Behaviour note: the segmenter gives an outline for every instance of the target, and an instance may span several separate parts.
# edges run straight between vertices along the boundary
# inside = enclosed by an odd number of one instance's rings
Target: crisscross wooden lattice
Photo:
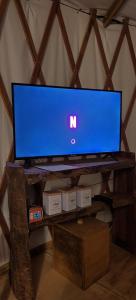
[[[46,51],[50,35],[51,36],[53,24],[56,17],[60,28],[68,57],[69,63],[72,71],[72,75],[69,86],[74,87],[72,86],[82,87],[79,75],[80,68],[85,54],[86,48],[93,28],[95,33],[95,34],[106,76],[105,84],[104,85],[104,89],[114,89],[112,78],[118,58],[125,36],[126,36],[134,70],[136,76],[136,58],[134,49],[130,33],[127,19],[124,20],[119,38],[116,47],[110,66],[108,64],[103,45],[100,32],[97,21],[96,14],[96,10],[91,10],[89,20],[86,31],[84,36],[79,54],[76,62],[75,62],[68,36],[63,16],[58,1],[53,1],[45,27],[40,47],[38,53],[37,52],[22,5],[20,0],[14,0],[15,7],[19,17],[27,42],[34,64],[33,71],[29,83],[36,83],[39,78],[41,84],[47,84],[42,71],[42,64]],[[4,198],[7,186],[6,174],[4,170],[0,184],[0,225],[7,241],[10,246],[9,235],[9,229],[7,225],[6,221],[3,215],[1,208]],[[132,112],[136,97],[136,85],[131,97],[126,115],[124,121],[122,121],[122,140],[126,151],[129,151],[129,147],[126,135],[126,131],[129,120]],[[13,122],[12,115],[12,107],[1,73],[0,76],[0,93],[5,109],[10,120],[12,127]],[[1,0],[0,7],[0,35],[3,27],[3,22],[10,0]],[[103,183],[102,182],[101,190],[102,192],[110,190],[108,183],[110,172],[105,174],[101,174]],[[13,159],[13,145],[12,145],[7,159],[8,161]]]

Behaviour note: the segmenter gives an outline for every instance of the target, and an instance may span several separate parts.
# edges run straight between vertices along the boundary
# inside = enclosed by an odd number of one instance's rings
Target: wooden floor
[[[36,300],[124,300],[136,300],[136,258],[129,253],[113,245],[112,250],[112,256],[110,268],[109,272],[102,278],[94,284],[84,291],[77,287],[67,279],[55,271],[52,266],[52,254],[50,250],[46,255],[40,255],[33,258],[33,272],[35,285],[37,288],[37,295]],[[7,274],[0,277],[0,300],[16,300],[10,288]]]

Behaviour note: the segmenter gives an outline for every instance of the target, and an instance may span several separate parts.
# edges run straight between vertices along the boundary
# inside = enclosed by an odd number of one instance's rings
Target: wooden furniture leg
[[[11,243],[10,262],[10,266],[11,284],[14,292],[18,300],[32,300],[35,298],[32,283],[31,260],[29,250],[29,233],[27,216],[26,193],[26,186],[25,179],[22,167],[16,167],[14,168],[7,167],[8,185],[9,211],[10,217],[10,237]]]

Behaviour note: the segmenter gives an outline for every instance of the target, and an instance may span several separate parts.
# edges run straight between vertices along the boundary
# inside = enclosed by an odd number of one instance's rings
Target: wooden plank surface
[[[135,300],[136,298],[136,271],[135,262],[136,264],[136,259],[134,256],[118,247],[112,245],[111,252],[111,258],[110,269],[108,273],[94,284],[89,287],[86,291],[82,291],[82,290],[72,283],[65,277],[61,275],[53,269],[52,264],[52,255],[46,255],[44,254],[33,257],[32,263],[33,267],[33,271],[34,283],[38,290],[37,295],[37,300],[58,300],[62,299],[69,300],[76,300],[74,299],[83,300]],[[4,276],[0,276],[0,300],[16,300],[15,296],[11,292],[9,283],[8,274]]]
[[[79,218],[88,217],[86,216],[96,215],[96,213],[105,209],[105,204],[100,202],[96,202],[98,203],[94,203],[92,206],[84,208],[78,208],[72,211],[68,212],[63,212],[60,214],[55,215],[53,216],[49,216],[45,215],[44,218],[44,220],[42,222],[30,224],[30,231],[34,231],[41,227],[45,226],[49,226],[53,225],[57,223],[63,223],[64,221],[66,222],[78,219]]]
[[[116,246],[112,246],[112,254],[111,259],[110,268],[106,275],[99,280],[94,284],[90,286],[87,290],[83,291],[65,277],[61,275],[53,269],[52,264],[52,256],[45,256],[41,255],[33,260],[33,264],[34,280],[36,285],[38,285],[38,299],[41,300],[45,299],[48,300],[58,300],[62,299],[69,300],[76,300],[74,299],[83,300],[135,300],[136,298],[132,298],[131,289],[135,296],[136,287],[135,282],[135,270],[133,273],[133,268],[129,272],[129,276],[125,280],[124,284],[126,283],[129,287],[126,294],[123,289],[121,292],[120,288],[122,284],[122,280],[119,279],[119,276],[127,272],[127,268],[131,265],[134,257],[129,253]],[[115,281],[110,283],[110,278],[113,279],[112,274],[116,272]],[[113,288],[112,285],[115,286],[119,281],[118,290]],[[39,269],[39,265],[41,268],[38,273],[34,271]],[[131,293],[129,297],[128,291]]]
[[[135,157],[133,153],[120,152],[120,154],[115,154],[115,157],[116,163],[112,165],[112,161],[105,165],[106,160],[98,159],[99,158],[94,159],[90,159],[71,161],[61,161],[61,164],[69,165],[72,166],[72,165],[77,167],[77,164],[84,163],[89,163],[93,162],[93,164],[94,165],[86,166],[81,166],[79,165],[77,169],[65,170],[66,171],[53,172],[41,169],[34,167],[23,170],[26,177],[26,179],[29,184],[33,184],[41,180],[47,179],[64,178],[71,178],[71,177],[75,178],[81,175],[85,175],[100,172],[108,172],[112,170],[126,169],[135,167]],[[18,168],[20,164],[13,163],[9,163],[6,165],[14,168]],[[95,161],[96,163],[95,165],[94,163]],[[98,162],[100,162],[100,166],[99,164]],[[55,163],[58,164],[58,162]]]
[[[100,196],[98,194],[97,198],[99,201],[104,201],[106,204],[110,204],[110,205],[113,209],[121,207],[124,207],[129,205],[133,205],[136,201],[136,197],[129,193],[128,194],[122,193],[101,193]],[[103,197],[103,200],[102,199],[101,197]]]
[[[113,247],[112,252],[110,270],[104,277],[99,280],[99,284],[100,284],[106,288],[114,293],[119,295],[123,297],[127,300],[135,300],[136,298],[136,257],[118,247]]]

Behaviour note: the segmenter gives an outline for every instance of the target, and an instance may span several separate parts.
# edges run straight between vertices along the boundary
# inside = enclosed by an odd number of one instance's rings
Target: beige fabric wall
[[[0,40],[0,70],[10,98],[11,100],[11,82],[20,82],[29,83],[34,65],[22,28],[15,6],[13,1],[10,1],[3,28]],[[60,85],[69,86],[70,81],[72,74],[57,18],[56,17],[43,63],[42,68],[46,81],[48,85]],[[79,74],[82,87],[93,88],[103,88],[106,77],[97,42],[94,31],[92,31]],[[125,38],[113,76],[113,81],[116,89],[123,90],[123,118],[124,118],[135,84],[135,76],[126,39]],[[52,2],[48,0],[30,0],[32,1],[21,0],[24,8],[37,51],[38,51]],[[81,13],[61,5],[61,8],[68,34],[74,58],[76,61],[88,23],[89,17],[88,15]],[[4,107],[0,95],[0,175],[1,177],[12,140],[12,128]],[[100,31],[106,55],[109,65],[111,61],[118,39],[122,26],[120,25],[111,25],[108,29],[104,29],[101,21],[98,21]],[[136,151],[135,135],[136,125],[135,118],[136,108],[134,108],[127,130],[127,136],[131,151]],[[101,178],[99,174],[87,177],[84,176],[81,180],[84,184],[92,184],[93,194],[99,192]],[[8,261],[8,250],[6,242],[0,230],[0,265]],[[32,236],[31,245],[42,243],[50,238],[47,230],[42,230],[38,233],[38,237]],[[69,184],[69,180],[58,181],[52,183],[48,182],[47,189],[50,189],[52,185],[58,187]],[[136,27],[131,27],[130,29],[135,49],[136,51]],[[8,222],[8,212],[7,195],[3,204],[3,211]]]

